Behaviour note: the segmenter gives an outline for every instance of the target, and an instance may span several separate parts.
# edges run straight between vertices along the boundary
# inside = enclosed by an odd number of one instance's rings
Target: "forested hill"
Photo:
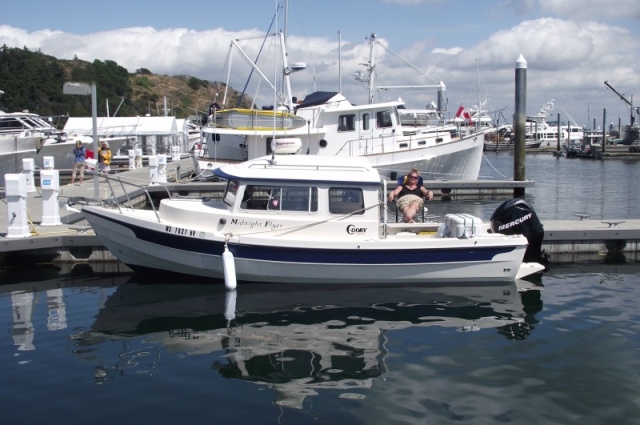
[[[26,110],[45,116],[60,115],[79,116],[91,116],[91,96],[81,96],[63,95],[62,90],[63,84],[67,81],[96,83],[98,116],[115,116],[143,116],[147,114],[154,116],[164,115],[164,102],[165,96],[170,115],[182,118],[195,114],[195,110],[205,111],[219,92],[221,97],[226,84],[207,81],[188,76],[177,76],[155,75],[149,70],[142,68],[132,74],[112,60],[88,62],[77,59],[71,60],[60,60],[54,57],[26,49],[9,48],[5,45],[0,48],[0,90],[4,92],[0,97],[0,110],[7,112],[14,112]],[[235,105],[239,94],[234,89],[229,89],[230,105]],[[251,100],[245,96],[241,106],[247,107],[251,104]]]

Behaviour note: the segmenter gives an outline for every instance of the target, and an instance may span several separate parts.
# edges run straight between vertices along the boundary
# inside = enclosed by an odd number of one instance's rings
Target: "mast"
[[[338,54],[338,67],[339,87],[339,92],[342,93],[342,84],[341,63],[341,31],[338,31],[338,38],[339,44],[338,49],[339,47]]]
[[[477,78],[477,89],[478,105],[477,116],[476,125],[476,129],[480,129],[481,112],[482,106],[480,94],[480,74],[478,60],[476,57]]]
[[[375,51],[374,49],[377,35],[373,32],[370,37],[370,57],[367,69],[368,73],[369,95],[369,104],[373,103],[374,90],[375,86]]]

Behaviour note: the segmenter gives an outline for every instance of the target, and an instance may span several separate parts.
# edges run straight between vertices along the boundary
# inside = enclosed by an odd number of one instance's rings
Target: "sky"
[[[471,107],[486,100],[488,109],[500,122],[511,121],[515,103],[515,66],[520,54],[526,61],[526,113],[535,115],[544,103],[553,102],[552,118],[570,119],[585,127],[601,126],[606,107],[606,123],[628,124],[630,112],[627,104],[604,84],[605,80],[629,101],[640,104],[640,0],[290,0],[286,15],[283,0],[249,0],[182,2],[168,1],[112,0],[108,2],[23,0],[3,3],[0,19],[0,46],[26,48],[62,59],[113,60],[131,72],[144,67],[156,74],[193,76],[205,80],[227,82],[236,90],[243,89],[262,106],[274,104],[273,89],[253,78],[247,86],[250,68],[237,51],[230,49],[231,41],[236,39],[249,58],[256,58],[263,44],[259,64],[265,75],[278,87],[277,68],[270,61],[275,55],[274,37],[263,38],[266,33],[287,32],[288,62],[306,63],[306,69],[291,76],[293,94],[300,98],[316,90],[341,91],[354,105],[368,102],[368,89],[353,77],[370,60],[370,36],[375,33],[376,82],[380,85],[430,85],[444,82],[449,108],[455,113],[459,105]],[[408,108],[420,108],[437,98],[432,89],[376,91],[375,101],[402,99]],[[224,100],[224,92],[219,92],[218,103]]]

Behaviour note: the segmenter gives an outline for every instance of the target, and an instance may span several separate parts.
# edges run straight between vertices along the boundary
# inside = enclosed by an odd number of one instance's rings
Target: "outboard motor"
[[[520,234],[524,235],[528,241],[528,246],[524,256],[524,262],[537,262],[543,264],[544,260],[541,247],[544,234],[543,226],[532,207],[523,199],[518,198],[514,198],[504,202],[495,210],[490,219],[491,229],[493,233],[499,233],[507,235]]]

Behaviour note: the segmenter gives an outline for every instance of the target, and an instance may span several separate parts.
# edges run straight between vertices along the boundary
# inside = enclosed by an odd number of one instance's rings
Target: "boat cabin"
[[[312,156],[290,156],[284,155],[228,165],[214,171],[217,176],[228,181],[222,200],[227,210],[232,213],[232,218],[225,228],[232,231],[247,231],[247,226],[262,227],[278,225],[283,227],[313,225],[318,227],[319,233],[329,238],[345,234],[345,220],[354,226],[346,232],[355,232],[361,236],[379,237],[380,219],[386,206],[386,183],[365,158],[351,158],[347,161],[335,158]]]

